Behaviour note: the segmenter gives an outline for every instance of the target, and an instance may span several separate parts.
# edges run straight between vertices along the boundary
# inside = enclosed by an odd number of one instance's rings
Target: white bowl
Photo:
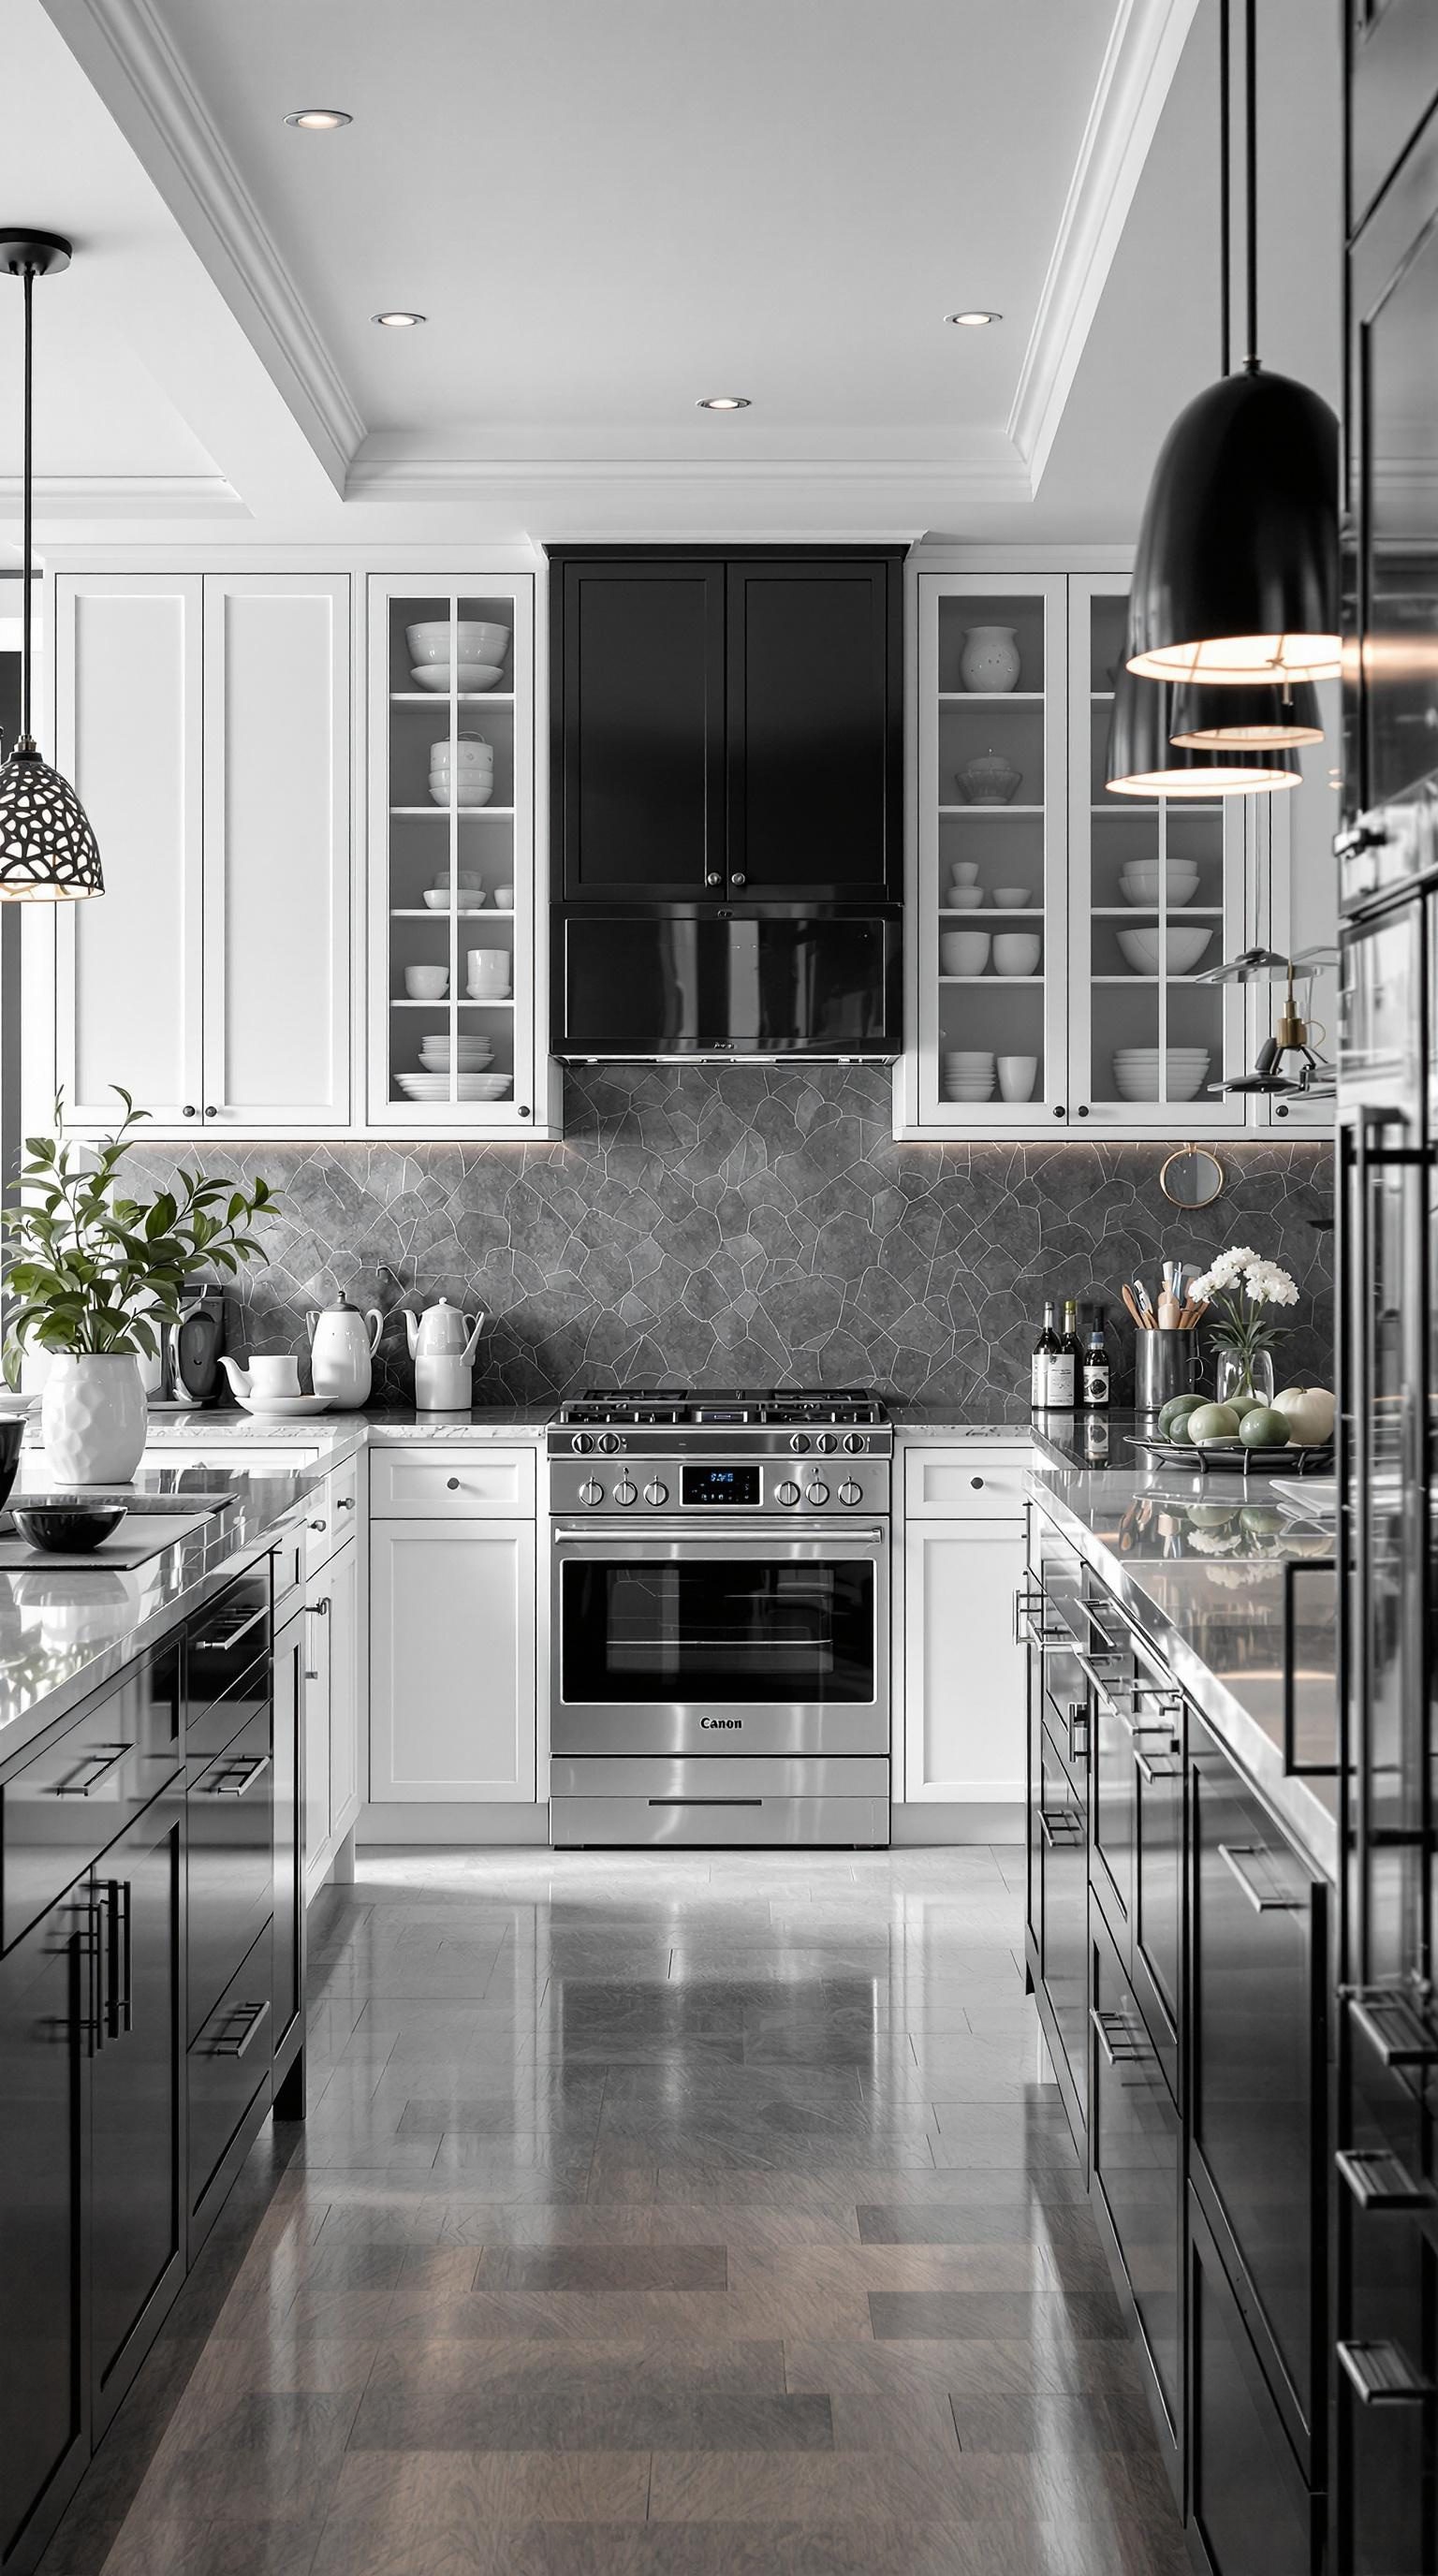
[[[432,1073],[447,1072],[453,1064],[459,1071],[480,1072],[488,1070],[493,1060],[494,1046],[487,1041],[461,1041],[452,1056],[446,1041],[424,1042],[420,1048],[421,1070]]]
[[[443,1101],[454,1097],[461,1101],[493,1100],[504,1096],[512,1087],[513,1075],[457,1072],[453,1077],[447,1074],[399,1074],[396,1080],[409,1098],[419,1101]]]
[[[970,977],[981,975],[988,966],[991,943],[990,934],[983,932],[942,932],[939,937],[940,971],[946,976]]]
[[[1004,887],[993,890],[992,901],[997,908],[1004,910],[1019,910],[1029,908],[1031,903],[1030,891],[1025,887]]]
[[[975,861],[952,862],[951,871],[951,884],[958,886],[975,884],[978,880],[979,863]]]
[[[483,889],[476,890],[460,888],[455,893],[454,908],[460,913],[476,912],[484,905],[485,897]],[[431,889],[425,891],[424,900],[426,906],[433,911],[447,911],[450,907],[450,897],[448,889]]]
[[[437,1001],[443,1000],[447,994],[449,975],[447,967],[423,966],[406,967],[404,974],[405,988],[409,998]]]
[[[421,622],[406,628],[406,641],[414,664],[449,664],[454,657],[463,662],[502,662],[509,645],[511,628],[496,621],[443,619]]]
[[[1169,975],[1183,975],[1194,967],[1212,939],[1213,929],[1169,925],[1163,944],[1166,955],[1166,970]],[[1116,937],[1119,949],[1134,972],[1151,975],[1160,972],[1160,931],[1155,927],[1120,931]]]
[[[483,807],[491,800],[494,790],[493,773],[477,771],[461,773],[438,780],[432,775],[429,786],[430,797],[435,804],[446,807],[452,802],[459,808]]]
[[[986,1083],[973,1086],[961,1086],[951,1083],[945,1085],[944,1096],[947,1100],[959,1105],[970,1105],[985,1102],[992,1098],[994,1089],[993,1076]]]
[[[993,941],[994,971],[1001,977],[1022,977],[1034,975],[1038,967],[1042,951],[1041,935],[1029,933],[1017,934],[998,934]]]
[[[1197,889],[1199,873],[1197,863],[1170,861],[1166,876],[1157,861],[1130,861],[1120,870],[1119,887],[1123,900],[1133,908],[1152,909],[1158,904],[1161,883],[1165,886],[1168,908],[1177,910],[1190,902]]]
[[[996,1061],[994,1051],[977,1049],[969,1050],[955,1050],[943,1050],[942,1062],[955,1069],[981,1069],[992,1067]]]
[[[957,911],[967,911],[981,909],[984,903],[984,890],[976,885],[969,885],[951,888],[948,908]]]
[[[512,911],[514,906],[515,887],[510,886],[497,886],[494,891],[494,904],[499,911]]]
[[[455,672],[455,687],[459,695],[479,694],[492,690],[503,675],[502,668],[498,663],[470,662],[459,664]],[[435,694],[448,694],[451,687],[451,666],[447,663],[416,665],[410,673],[417,688]]]
[[[461,736],[453,744],[447,739],[432,744],[430,751],[430,772],[442,768],[492,768],[494,759],[494,746],[478,736]]]

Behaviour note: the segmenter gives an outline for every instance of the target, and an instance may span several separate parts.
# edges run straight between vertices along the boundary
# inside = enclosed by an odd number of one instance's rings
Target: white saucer
[[[237,1401],[245,1411],[255,1417],[280,1419],[318,1414],[328,1409],[332,1400],[326,1396],[310,1395],[293,1396],[238,1397]]]

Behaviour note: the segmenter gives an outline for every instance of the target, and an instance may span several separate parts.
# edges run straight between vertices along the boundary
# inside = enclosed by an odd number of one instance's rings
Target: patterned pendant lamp
[[[32,295],[34,278],[60,272],[70,263],[71,245],[60,237],[11,227],[0,232],[0,272],[22,279],[24,300],[23,593],[21,733],[13,754],[0,772],[0,900],[69,901],[104,893],[99,851],[88,819],[73,787],[41,758],[31,732],[31,618],[33,484]]]

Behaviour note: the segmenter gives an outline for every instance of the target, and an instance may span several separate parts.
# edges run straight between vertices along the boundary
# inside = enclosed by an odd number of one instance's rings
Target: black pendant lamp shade
[[[1245,750],[1229,745],[1217,751],[1178,745],[1172,739],[1174,690],[1166,683],[1154,683],[1121,666],[1117,672],[1110,723],[1106,781],[1109,792],[1145,799],[1208,797],[1259,793],[1299,785],[1300,773],[1294,752],[1285,749]]]
[[[31,624],[33,481],[32,444],[32,287],[36,277],[57,273],[69,265],[71,245],[60,237],[12,227],[0,228],[0,273],[21,278],[24,292],[24,360],[22,708],[20,737],[11,758],[0,771],[0,900],[72,900],[104,893],[100,856],[91,826],[73,786],[42,759],[31,733]]]
[[[1126,657],[1131,671],[1153,679],[1244,689],[1263,682],[1292,684],[1336,675],[1340,665],[1338,538],[1339,430],[1335,412],[1314,390],[1286,376],[1262,372],[1258,351],[1256,0],[1245,0],[1245,263],[1247,354],[1240,374],[1229,374],[1229,0],[1221,0],[1219,34],[1220,112],[1220,278],[1222,377],[1194,399],[1173,423],[1160,453],[1146,500],[1137,548]]]
[[[1324,735],[1315,685],[1311,682],[1295,682],[1288,688],[1270,685],[1216,687],[1187,682],[1173,690],[1174,743],[1184,747],[1204,749],[1285,747],[1319,743]]]

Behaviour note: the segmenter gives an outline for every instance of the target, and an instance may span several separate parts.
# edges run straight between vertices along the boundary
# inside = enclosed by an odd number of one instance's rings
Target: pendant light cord
[[[31,738],[32,564],[32,489],[33,467],[32,394],[32,304],[34,271],[28,265],[22,272],[24,316],[22,506],[22,580],[23,588],[21,741],[28,742]]]
[[[1228,377],[1231,367],[1230,48],[1230,0],[1219,0],[1219,77],[1220,99],[1219,175],[1221,376]]]
[[[1247,347],[1244,363],[1246,373],[1256,373],[1260,364],[1258,351],[1257,132],[1256,75],[1256,0],[1245,0],[1245,176]]]

